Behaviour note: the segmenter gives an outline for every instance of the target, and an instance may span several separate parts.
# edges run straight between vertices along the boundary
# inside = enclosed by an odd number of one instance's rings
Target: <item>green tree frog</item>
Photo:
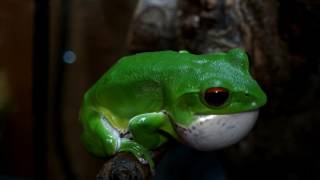
[[[266,96],[255,80],[250,76],[248,57],[242,49],[233,49],[226,52],[222,52],[199,55],[192,54],[186,51],[165,51],[140,53],[122,58],[91,87],[85,94],[80,114],[80,118],[84,128],[82,139],[87,150],[97,156],[102,157],[108,157],[122,151],[131,153],[141,161],[147,163],[153,168],[154,166],[150,152],[167,142],[170,137],[200,150],[215,150],[235,143],[245,136],[252,127],[258,115],[258,109],[266,103]]]

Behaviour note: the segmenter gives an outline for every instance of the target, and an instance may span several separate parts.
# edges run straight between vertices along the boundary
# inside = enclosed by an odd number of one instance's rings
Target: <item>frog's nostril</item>
[[[249,95],[249,91],[245,90],[247,91],[244,91],[244,94],[247,98]]]

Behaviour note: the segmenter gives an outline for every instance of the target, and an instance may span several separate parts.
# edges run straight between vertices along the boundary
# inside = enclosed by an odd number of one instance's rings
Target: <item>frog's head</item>
[[[239,49],[234,49],[224,53],[209,54],[200,56],[202,60],[199,66],[194,72],[189,74],[185,82],[189,82],[184,89],[178,98],[174,114],[176,121],[174,122],[178,135],[188,144],[200,150],[212,150],[224,147],[235,143],[245,136],[252,128],[258,116],[258,109],[266,103],[266,95],[249,73],[249,63],[247,54]]]

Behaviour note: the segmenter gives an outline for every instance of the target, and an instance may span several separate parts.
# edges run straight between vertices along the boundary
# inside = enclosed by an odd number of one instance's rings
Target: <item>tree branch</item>
[[[148,178],[150,174],[150,169],[148,165],[141,164],[134,156],[128,153],[120,153],[115,156],[105,163],[99,172],[96,178],[98,180],[143,180]]]

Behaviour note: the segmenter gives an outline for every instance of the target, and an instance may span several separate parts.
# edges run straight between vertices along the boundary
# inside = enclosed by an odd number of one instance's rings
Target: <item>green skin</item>
[[[155,149],[167,142],[169,137],[158,131],[162,131],[177,140],[181,140],[175,130],[172,122],[186,128],[195,120],[194,115],[213,115],[230,114],[249,111],[257,109],[266,103],[266,96],[254,79],[250,76],[248,58],[245,52],[239,49],[233,49],[225,53],[214,53],[202,55],[196,55],[183,51],[177,52],[171,51],[149,52],[124,57],[117,62],[85,95],[80,115],[84,128],[82,139],[88,151],[99,157],[108,157],[120,151],[129,152],[135,155],[138,159],[147,161],[152,169],[154,165],[151,157],[150,150]],[[203,100],[203,95],[206,90],[213,87],[223,87],[229,91],[228,100],[222,106],[214,107],[207,105]],[[132,136],[128,139],[128,133]]]

